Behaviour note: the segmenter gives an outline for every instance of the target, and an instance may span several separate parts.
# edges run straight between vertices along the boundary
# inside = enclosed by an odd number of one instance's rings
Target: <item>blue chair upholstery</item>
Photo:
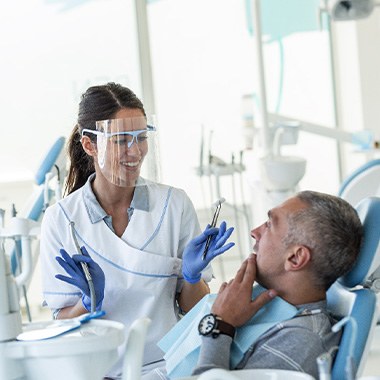
[[[35,182],[38,186],[31,195],[19,216],[35,221],[39,221],[41,219],[44,209],[44,187],[45,177],[47,173],[51,172],[55,165],[60,166],[65,166],[65,159],[61,159],[64,153],[65,138],[61,136],[54,142],[43,158],[36,172],[35,178]],[[21,245],[19,241],[14,242],[17,246],[12,251],[10,255],[11,259],[11,267],[13,275],[17,273],[19,259],[16,252],[19,252],[19,255],[22,255],[21,250]],[[61,160],[64,161],[63,163],[58,162]]]
[[[46,174],[51,171],[64,147],[65,143],[65,138],[61,136],[54,143],[46,154],[40,165],[40,166],[36,172],[35,179],[38,186],[44,183]]]
[[[336,283],[332,285],[327,294],[329,309],[338,317],[348,317],[356,322],[359,327],[355,335],[352,322],[344,325],[341,342],[332,368],[332,380],[339,380],[343,378],[349,358],[352,357],[355,378],[361,374],[377,321],[377,301],[376,292],[380,290],[377,270],[380,264],[380,198],[370,197],[362,200],[356,208],[364,227],[364,238],[360,253],[353,269],[347,274],[338,279]]]

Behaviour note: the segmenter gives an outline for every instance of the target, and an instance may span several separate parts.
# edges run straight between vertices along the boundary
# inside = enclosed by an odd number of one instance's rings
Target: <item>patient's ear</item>
[[[81,143],[84,150],[87,154],[91,156],[95,156],[97,155],[96,144],[93,142],[91,140],[88,136],[83,136],[81,139]]]
[[[305,246],[301,245],[295,245],[288,253],[287,259],[285,263],[285,269],[289,271],[295,271],[299,270],[303,268],[309,264],[311,260],[311,254],[310,249]]]

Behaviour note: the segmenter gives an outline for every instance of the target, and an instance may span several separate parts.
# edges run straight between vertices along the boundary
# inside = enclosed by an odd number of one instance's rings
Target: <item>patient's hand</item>
[[[236,327],[242,326],[263,306],[275,297],[278,294],[273,290],[269,290],[260,294],[256,299],[252,300],[252,289],[256,276],[256,255],[252,255],[243,262],[234,279],[228,283],[223,283],[220,288],[218,295],[212,307],[212,312],[220,317],[225,321]]]

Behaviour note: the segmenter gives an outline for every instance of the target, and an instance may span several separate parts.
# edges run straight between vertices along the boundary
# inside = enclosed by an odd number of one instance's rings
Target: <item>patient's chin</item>
[[[269,285],[268,281],[265,280],[265,277],[261,276],[259,268],[257,268],[256,277],[255,281],[262,286],[267,289],[269,289]]]

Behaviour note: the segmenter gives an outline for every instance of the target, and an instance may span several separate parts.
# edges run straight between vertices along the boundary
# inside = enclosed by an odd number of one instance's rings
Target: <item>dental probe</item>
[[[318,368],[319,380],[331,380],[331,372],[332,358],[330,353],[326,352],[317,357],[317,364]]]
[[[211,224],[211,227],[215,227],[216,225],[219,214],[220,213],[221,205],[225,200],[226,199],[222,197],[214,203],[213,203],[212,207],[216,206],[216,207]],[[206,241],[206,245],[203,253],[202,260],[205,260],[211,241],[212,236],[208,236],[207,240]]]
[[[89,288],[90,292],[91,304],[91,313],[94,313],[96,310],[96,300],[95,291],[91,274],[90,273],[87,263],[83,262],[81,262],[81,266],[86,278]],[[83,254],[75,234],[74,227],[75,224],[72,220],[69,225],[73,241],[76,248],[78,254],[82,255]]]

